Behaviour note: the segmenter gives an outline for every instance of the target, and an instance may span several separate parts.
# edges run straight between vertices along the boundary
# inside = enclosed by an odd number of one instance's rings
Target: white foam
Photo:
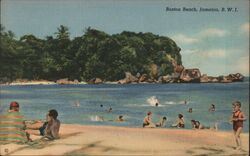
[[[104,117],[100,116],[96,116],[98,115],[94,116],[90,116],[90,120],[93,121],[104,121]]]
[[[147,103],[151,105],[152,106],[156,106],[156,103],[160,104],[159,100],[155,97],[157,96],[153,96],[147,99]]]
[[[190,103],[188,102],[184,100],[185,101],[177,101],[179,102],[171,101],[166,101],[165,104],[170,105],[181,105],[179,104],[184,105]]]

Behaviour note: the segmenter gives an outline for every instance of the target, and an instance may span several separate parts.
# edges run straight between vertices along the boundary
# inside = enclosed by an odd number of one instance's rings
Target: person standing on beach
[[[241,148],[241,140],[240,135],[242,131],[243,127],[243,121],[247,120],[246,119],[245,115],[244,114],[240,109],[241,107],[241,103],[238,101],[234,101],[232,105],[233,105],[233,110],[234,108],[232,115],[231,120],[233,123],[233,128],[234,134],[236,145],[236,150],[240,150]]]
[[[15,101],[14,101],[10,103],[10,105],[8,113],[5,114],[0,116],[0,144],[16,143],[21,144],[27,143],[28,141],[32,141],[30,138],[30,134],[25,131],[26,127],[24,121],[23,116],[19,111],[19,103]]]
[[[147,114],[148,115],[144,118],[143,123],[143,127],[148,128],[155,128],[156,127],[154,123],[152,121],[152,112],[149,111]]]

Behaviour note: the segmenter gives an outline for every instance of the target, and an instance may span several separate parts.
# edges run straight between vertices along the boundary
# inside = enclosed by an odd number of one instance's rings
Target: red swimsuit
[[[235,132],[236,130],[237,132],[238,128],[242,127],[243,129],[243,121],[241,120],[236,120],[238,121],[233,121],[233,128]],[[243,117],[243,115],[241,111],[238,111],[233,113],[233,118],[234,118],[238,119]]]

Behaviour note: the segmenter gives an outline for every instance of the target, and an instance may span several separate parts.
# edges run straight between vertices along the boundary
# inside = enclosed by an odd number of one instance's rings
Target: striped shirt
[[[20,114],[22,113],[16,112],[9,112],[3,115],[0,115],[0,144],[16,143],[21,144],[26,143],[27,141],[27,139],[25,131],[24,132],[25,127],[23,117],[24,116]]]

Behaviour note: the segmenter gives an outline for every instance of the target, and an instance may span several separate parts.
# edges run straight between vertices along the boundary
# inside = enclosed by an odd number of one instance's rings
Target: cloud
[[[186,34],[181,34],[181,33],[171,37],[173,40],[180,44],[193,44],[197,43],[202,42],[204,38],[221,37],[223,37],[229,34],[229,32],[228,31],[216,28],[209,28],[205,29],[197,33],[192,35],[193,36],[184,35]]]
[[[182,53],[186,56],[184,57],[183,58],[183,65],[188,68],[199,68],[203,74],[204,73],[205,73],[212,76],[221,75],[221,74],[226,75],[232,73],[240,73],[246,76],[249,76],[249,49],[243,49],[212,49],[208,50],[204,49],[187,49],[182,51]]]
[[[226,55],[226,50],[222,49],[211,49],[213,50],[202,51],[204,52],[200,53],[200,55],[206,58],[224,58]]]
[[[235,73],[237,72],[241,73],[246,76],[249,76],[249,56],[245,57],[242,57],[235,62]]]
[[[241,32],[249,34],[249,23],[245,23],[241,25],[240,28]]]
[[[189,37],[183,34],[178,34],[172,37],[177,43],[187,44],[191,44],[199,42],[199,40],[195,38]]]
[[[207,29],[206,29],[200,32],[198,35],[200,38],[211,37],[223,37],[228,34],[230,33],[226,31],[221,29],[215,28],[209,28]]]
[[[183,52],[183,53],[197,57],[204,59],[205,58],[222,58],[226,57],[226,50],[224,49],[218,49],[204,50],[192,49],[188,49],[184,51]]]

